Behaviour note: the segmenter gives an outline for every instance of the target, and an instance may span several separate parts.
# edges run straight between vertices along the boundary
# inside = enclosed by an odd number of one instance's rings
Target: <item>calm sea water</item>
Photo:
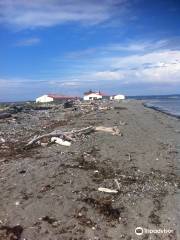
[[[148,107],[150,107],[158,110],[169,114],[177,117],[180,118],[180,95],[176,96],[156,96],[148,97],[147,100],[144,96],[145,104]]]

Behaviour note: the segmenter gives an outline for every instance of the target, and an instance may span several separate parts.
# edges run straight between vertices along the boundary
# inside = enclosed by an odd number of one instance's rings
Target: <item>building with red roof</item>
[[[49,95],[44,95],[37,98],[36,101],[37,103],[41,103],[56,102],[63,102],[69,100],[74,100],[78,99],[78,97],[70,96],[63,95],[53,94],[47,94]]]
[[[89,91],[84,93],[84,95],[83,99],[88,101],[89,100],[98,100],[105,99],[109,99],[109,95],[106,94],[99,91],[97,92],[95,92],[91,90],[89,90]]]

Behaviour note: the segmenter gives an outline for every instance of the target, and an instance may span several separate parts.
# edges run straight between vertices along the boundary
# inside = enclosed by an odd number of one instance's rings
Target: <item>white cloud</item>
[[[159,51],[161,49],[166,49],[169,44],[170,46],[170,41],[169,41],[166,39],[162,40],[156,41],[137,41],[125,43],[116,43],[110,44],[103,46],[98,47],[88,48],[78,51],[71,52],[67,53],[65,57],[68,58],[76,59],[79,58],[85,58],[93,56],[96,54],[96,56],[104,56],[112,54],[112,57],[116,52],[116,55],[120,54],[122,52],[128,54],[132,54],[137,52],[138,53],[142,53],[140,54],[147,52],[147,53],[157,50],[155,51]]]
[[[143,54],[139,54],[123,57],[118,57],[106,59],[106,61],[108,61],[112,67],[122,67],[126,68],[133,67],[143,67],[144,69],[144,64],[150,64],[154,66],[154,67],[158,66],[159,63],[167,64],[171,63],[172,64],[179,64],[180,62],[180,52],[179,50],[173,51],[175,50],[162,50],[160,51],[154,51],[150,53]]]
[[[21,40],[16,43],[16,46],[31,46],[36,45],[40,43],[40,39],[36,37],[32,37],[34,38],[29,38]]]
[[[108,57],[105,57],[90,59],[89,62],[84,65],[84,70],[82,67],[81,72],[78,77],[82,81],[102,81],[106,80],[113,81],[118,81],[121,83],[129,83],[127,84],[136,83],[180,83],[180,51],[168,50],[163,50],[159,51],[155,51],[148,53],[135,54],[131,53],[131,55],[119,57],[113,57],[112,54]],[[87,71],[88,67],[90,69],[88,73]]]
[[[112,71],[104,71],[100,72],[97,72],[93,74],[92,74],[91,78],[95,80],[122,80],[120,79],[124,78],[124,74],[120,72]]]
[[[58,61],[55,63],[57,64],[56,69],[51,69],[49,74],[52,78],[47,79],[47,71],[44,77],[44,81],[42,76],[38,79],[34,80],[28,79],[0,79],[1,93],[12,91],[16,92],[16,90],[19,92],[25,89],[32,92],[32,88],[36,90],[33,91],[36,92],[41,89],[45,91],[59,92],[74,91],[80,92],[88,88],[99,88],[109,86],[108,89],[111,89],[112,86],[124,86],[124,88],[133,88],[134,84],[141,90],[141,84],[147,84],[155,86],[162,86],[162,88],[166,86],[173,86],[172,89],[177,92],[176,86],[180,86],[180,50],[172,50],[163,48],[158,50],[156,49],[150,50],[154,47],[149,45],[149,51],[139,51],[139,53],[132,51],[127,53],[127,55],[114,53],[114,52],[108,49],[109,53],[106,56],[93,54],[90,58],[86,57],[86,62],[84,59],[74,60],[76,61],[70,60],[69,67],[70,71],[62,73],[62,71]],[[52,77],[53,72],[57,73]]]
[[[61,82],[63,81],[61,80],[57,81],[59,80],[53,80],[55,81],[50,81],[49,84],[61,87],[77,87],[81,85],[81,84],[82,83],[77,80],[69,80]]]
[[[151,42],[147,41],[131,42],[124,44],[112,44],[106,47],[106,50],[113,51],[119,51],[136,52],[143,52],[150,51],[161,48],[165,47],[168,43],[168,41],[166,40],[161,40],[159,41],[153,41]]]
[[[67,22],[79,22],[89,24],[95,24],[103,22],[111,18],[115,11],[115,6],[118,2],[119,6],[118,11],[121,12],[125,7],[126,0],[104,0],[103,3],[99,1],[93,0],[37,0],[0,0],[0,23],[2,23],[20,28],[20,29],[42,27],[47,27]]]
[[[71,70],[65,77],[69,83],[73,79],[77,78],[82,85],[85,82],[97,82],[101,83],[104,81],[115,81],[122,84],[145,83],[180,83],[180,50],[170,48],[173,39],[156,40],[148,41],[131,42],[125,45],[118,43],[80,51],[70,53],[64,57],[64,58],[71,67]],[[57,61],[56,61],[57,65],[62,63]],[[128,48],[128,52],[124,50]]]
[[[162,83],[180,83],[180,63],[175,65],[170,63],[168,65],[167,63],[157,67],[148,69],[140,70],[135,73],[135,76],[137,76],[139,82],[143,81],[147,82]]]

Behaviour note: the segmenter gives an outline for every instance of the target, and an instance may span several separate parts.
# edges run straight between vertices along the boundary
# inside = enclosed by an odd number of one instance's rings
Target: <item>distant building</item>
[[[78,98],[76,97],[68,96],[53,94],[48,94],[50,95],[45,95],[41,96],[36,99],[36,103],[42,103],[57,102],[63,102],[69,100],[75,100]]]
[[[119,94],[118,95],[114,95],[110,97],[110,100],[124,100],[126,98],[125,95]]]
[[[94,92],[90,90],[90,91],[84,93],[84,95],[83,99],[87,101],[90,100],[97,100],[106,99],[110,97],[106,94],[99,92],[101,91],[97,92]]]
[[[37,98],[36,99],[36,103],[44,103],[53,102],[54,101],[53,98],[52,98],[47,95],[42,95],[44,96],[41,96]]]

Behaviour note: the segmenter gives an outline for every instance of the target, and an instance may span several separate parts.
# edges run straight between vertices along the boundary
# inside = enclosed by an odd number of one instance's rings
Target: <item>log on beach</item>
[[[4,113],[0,113],[0,119],[4,119],[9,118],[12,116],[10,113],[2,112]]]

